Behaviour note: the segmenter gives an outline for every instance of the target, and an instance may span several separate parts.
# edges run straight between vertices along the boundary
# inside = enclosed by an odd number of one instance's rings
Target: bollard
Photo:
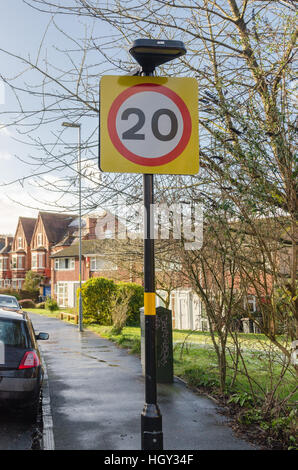
[[[156,348],[157,368],[156,373],[157,379],[157,383],[173,383],[173,352],[172,329],[172,311],[163,307],[156,307]],[[141,362],[143,375],[145,375],[145,323],[144,308],[140,308],[141,339]]]

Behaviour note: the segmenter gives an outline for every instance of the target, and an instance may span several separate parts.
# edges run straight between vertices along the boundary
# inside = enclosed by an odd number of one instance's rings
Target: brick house
[[[26,273],[31,267],[31,247],[30,247],[32,236],[36,222],[36,218],[19,217],[16,231],[13,240],[10,253],[11,275],[11,289],[22,289]]]
[[[51,262],[50,255],[56,244],[65,238],[65,244],[69,244],[69,239],[74,231],[70,224],[76,219],[76,216],[68,214],[53,213],[43,212],[39,212],[35,225],[31,241],[31,270],[43,276],[42,289],[43,287],[42,296],[50,295],[51,277]]]
[[[72,307],[76,306],[76,295],[79,284],[79,244],[75,243],[70,246],[66,247],[54,252],[51,256],[52,261],[51,268],[52,289],[51,296],[57,300],[60,307]],[[112,240],[104,240],[92,239],[90,240],[82,240],[82,283],[90,278],[95,277],[107,277],[114,280],[131,281],[129,273],[119,269],[115,262],[108,261],[105,255],[105,243],[111,244]]]
[[[14,237],[0,236],[0,289],[12,289],[19,290],[23,288],[24,281],[27,271],[32,270],[44,277],[41,286],[41,295],[46,296],[51,294],[51,254],[57,252],[74,243],[79,240],[79,223],[77,215],[45,212],[39,212],[37,219],[33,218],[20,217],[18,221],[17,228]],[[96,215],[86,217],[82,219],[82,239],[85,241],[104,237],[111,224],[110,214],[105,212],[99,217]]]
[[[0,243],[0,289],[6,289],[11,287],[11,276],[10,255],[11,249],[12,247],[13,237],[7,236],[2,236]]]
[[[19,217],[18,223],[14,237],[4,237],[4,244],[2,239],[0,245],[0,289],[10,288],[13,289],[22,289],[26,273],[30,269],[31,263],[31,251],[30,246],[32,235],[36,221],[34,218]]]

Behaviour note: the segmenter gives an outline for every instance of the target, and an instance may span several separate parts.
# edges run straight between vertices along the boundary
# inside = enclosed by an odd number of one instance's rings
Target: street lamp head
[[[178,58],[186,53],[186,48],[183,42],[174,40],[165,40],[143,39],[139,39],[134,41],[129,50],[130,53],[142,68],[142,72],[151,73],[154,71],[155,67]]]
[[[67,127],[78,128],[82,125],[78,123],[74,123],[64,122],[63,121],[62,126]]]

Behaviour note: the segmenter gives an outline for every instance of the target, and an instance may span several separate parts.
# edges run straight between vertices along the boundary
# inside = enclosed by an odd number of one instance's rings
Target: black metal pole
[[[155,279],[154,256],[154,240],[153,229],[154,225],[153,214],[154,193],[153,192],[153,174],[143,174],[144,194],[144,304],[145,326],[145,402],[141,418],[141,428],[142,450],[163,450],[162,417],[157,402],[156,363],[156,318],[155,295]],[[144,75],[152,75],[151,73]]]
[[[144,188],[144,303],[145,325],[145,403],[141,418],[142,450],[163,450],[162,417],[157,402],[156,363],[156,319],[155,296],[154,250],[154,240],[150,232],[153,225],[153,213],[152,209],[153,201],[153,174],[143,174]]]

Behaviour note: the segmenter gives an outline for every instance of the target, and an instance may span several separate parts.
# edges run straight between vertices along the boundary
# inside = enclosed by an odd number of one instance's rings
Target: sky
[[[34,61],[38,60],[41,67],[45,66],[44,57],[48,58],[57,68],[56,74],[61,69],[73,68],[70,62],[66,62],[65,55],[59,50],[67,49],[75,45],[68,43],[66,36],[61,39],[50,20],[50,16],[32,9],[22,0],[2,1],[0,5],[0,206],[1,210],[0,225],[0,234],[14,233],[19,216],[37,217],[38,210],[54,210],[50,204],[55,202],[56,194],[44,190],[42,183],[39,187],[26,177],[33,171],[38,172],[47,169],[47,160],[44,161],[44,167],[31,165],[30,167],[24,163],[31,155],[40,157],[39,151],[28,145],[28,139],[19,133],[17,127],[8,127],[4,125],[9,118],[11,110],[16,108],[17,102],[12,90],[1,79],[1,75],[10,77],[19,76],[18,83],[25,86],[25,82],[35,86],[36,74],[28,70],[25,76],[19,74],[27,67],[19,61],[4,53],[1,49]],[[61,15],[54,18],[60,28],[67,32],[69,36],[83,38],[85,33],[85,26],[82,20],[72,16]],[[109,57],[113,60],[119,58],[119,52],[105,24],[99,21],[93,24],[90,19],[89,27],[94,27],[94,36],[101,36],[102,42],[107,42],[109,49]],[[42,128],[38,128],[34,135],[44,142],[57,137],[61,131],[61,122],[53,122]],[[93,117],[82,119],[82,141],[86,142],[87,138],[98,125],[98,116],[94,113]],[[98,51],[88,60],[95,64],[91,72],[94,76],[93,80],[100,82],[100,74],[105,74],[107,69],[101,66]],[[62,145],[75,148],[77,134],[75,129],[64,129]],[[97,172],[97,147],[93,154],[87,149],[82,159],[92,166],[90,171]],[[47,177],[48,182],[54,182],[57,177],[64,178],[66,173],[52,172]],[[34,107],[35,101],[32,97],[26,96],[23,101],[27,108]],[[77,201],[70,199],[69,204],[75,208]],[[97,146],[97,133],[93,133],[93,139]],[[39,46],[42,40],[42,47],[39,51]],[[75,51],[73,56],[78,57]],[[115,69],[110,73],[115,73]]]
[[[41,21],[38,15],[29,10],[28,7],[18,0],[14,0],[14,2],[2,2],[0,20],[0,39],[1,47],[16,52],[30,51],[34,46],[38,38],[42,33],[45,21]],[[20,163],[15,160],[14,155],[23,152],[22,146],[14,141],[15,133],[13,129],[2,127],[4,123],[0,121],[0,183],[7,182],[22,174],[26,171]],[[14,199],[25,202],[27,198],[27,193],[15,185],[4,188],[0,186],[0,204],[1,210],[0,233],[14,233],[19,215],[35,216],[37,212],[17,205],[10,201],[7,195],[9,194]],[[13,98],[8,89],[3,83],[1,83],[0,106],[0,113],[9,109],[13,102]],[[0,71],[1,75],[9,71],[12,76],[18,72],[19,65],[10,60],[1,54]]]
[[[45,192],[42,187],[38,187],[25,179],[22,183],[6,184],[25,177],[33,171],[35,171],[34,166],[30,167],[21,160],[28,160],[28,155],[37,151],[28,146],[28,139],[20,135],[17,128],[4,126],[5,120],[10,114],[3,114],[15,109],[17,104],[16,99],[10,88],[1,79],[1,75],[13,77],[23,71],[25,67],[21,62],[10,57],[0,51],[0,206],[1,210],[0,229],[0,234],[14,234],[19,216],[36,217],[39,210],[53,210],[53,207],[47,207],[46,201],[53,202],[56,196]],[[42,66],[44,56],[50,57],[54,60],[57,67],[62,66],[62,55],[56,52],[57,47],[62,49],[61,38],[57,39],[57,33],[51,23],[48,28],[50,16],[34,10],[20,0],[14,0],[10,2],[1,2],[0,13],[0,49],[7,50],[14,54],[19,55],[34,61],[37,57],[39,50],[39,45],[47,28],[47,32],[41,51],[39,60]],[[71,17],[59,16],[56,20],[60,27],[72,35],[76,36],[85,30],[82,22]],[[75,147],[77,140],[76,129],[69,129],[63,135],[65,144]],[[49,136],[45,134],[45,130],[41,129],[37,137],[48,142]],[[24,78],[24,82],[32,79],[34,85],[35,76],[28,71]],[[60,124],[55,123],[48,127],[48,131],[55,132]],[[25,103],[29,108],[30,104],[27,96]],[[84,126],[82,126],[82,139],[84,139]],[[55,173],[47,178],[55,178]],[[18,82],[22,84],[22,75]],[[44,201],[39,206],[38,201]]]

